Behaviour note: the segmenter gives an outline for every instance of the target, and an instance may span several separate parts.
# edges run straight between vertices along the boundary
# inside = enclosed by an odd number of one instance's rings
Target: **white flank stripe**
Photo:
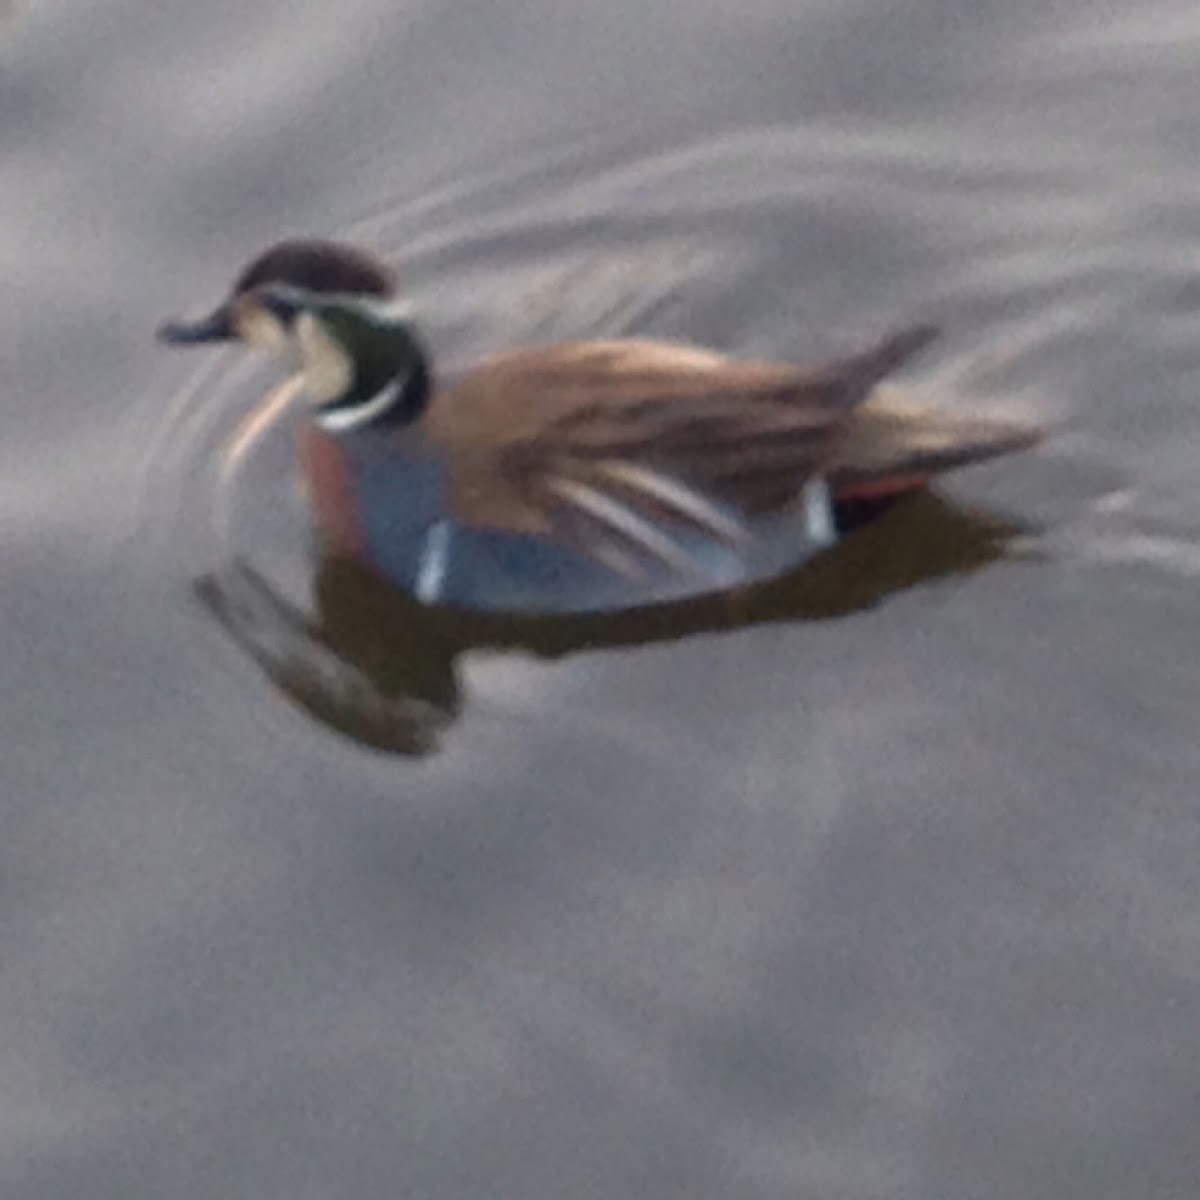
[[[805,484],[802,494],[802,500],[805,516],[805,529],[810,540],[820,546],[832,545],[837,539],[830,488],[823,477],[814,477]]]
[[[703,530],[734,547],[743,547],[750,539],[749,533],[741,523],[731,518],[697,491],[664,474],[626,462],[603,463],[599,470],[610,478],[661,503],[694,523]]]
[[[440,596],[447,575],[452,527],[448,520],[439,520],[430,527],[425,536],[419,560],[414,590],[417,600],[427,605],[436,603]]]
[[[669,538],[655,529],[652,524],[624,505],[591,486],[574,480],[558,478],[549,481],[549,487],[561,498],[600,521],[606,528],[627,540],[669,568],[683,574],[697,574],[697,565]]]

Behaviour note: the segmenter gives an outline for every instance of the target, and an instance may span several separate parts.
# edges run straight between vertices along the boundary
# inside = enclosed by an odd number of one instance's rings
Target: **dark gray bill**
[[[156,335],[159,340],[172,344],[181,345],[200,344],[234,339],[236,335],[232,325],[231,315],[228,304],[222,304],[205,317],[192,320],[181,318],[170,319],[159,327]]]

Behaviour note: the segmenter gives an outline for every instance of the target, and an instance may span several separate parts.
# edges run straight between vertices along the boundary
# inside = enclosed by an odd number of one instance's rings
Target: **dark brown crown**
[[[392,268],[359,248],[330,240],[297,238],[281,241],[267,250],[246,267],[236,281],[233,294],[241,294],[266,284],[279,283],[312,292],[368,295],[385,298],[395,294],[396,276]]]

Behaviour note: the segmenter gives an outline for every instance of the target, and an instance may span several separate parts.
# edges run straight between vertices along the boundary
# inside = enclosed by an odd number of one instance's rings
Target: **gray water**
[[[0,28],[1,250],[8,421],[0,452],[5,686],[0,704],[0,1195],[6,1200],[279,1197],[1111,1198],[1195,1196],[1200,1188],[1200,923],[1196,628],[1200,355],[1200,18],[1193,4],[912,0],[685,5],[438,4],[25,0]],[[262,444],[232,499],[213,490],[213,459],[264,381],[236,359],[168,354],[151,337],[163,315],[217,297],[241,261],[280,235],[348,234],[396,256],[442,361],[522,337],[628,327],[799,359],[842,351],[900,321],[938,319],[945,335],[904,382],[950,406],[1020,408],[1052,427],[1045,447],[953,478],[795,578],[743,604],[589,626],[476,628],[420,613],[303,553],[287,438]],[[234,551],[278,605],[248,619],[226,589]]]

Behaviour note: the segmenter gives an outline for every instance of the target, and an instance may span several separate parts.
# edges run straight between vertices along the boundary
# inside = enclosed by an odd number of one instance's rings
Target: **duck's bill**
[[[193,345],[232,340],[237,337],[228,305],[222,304],[206,316],[199,318],[175,318],[167,320],[157,329],[157,338],[161,341],[175,345]]]

